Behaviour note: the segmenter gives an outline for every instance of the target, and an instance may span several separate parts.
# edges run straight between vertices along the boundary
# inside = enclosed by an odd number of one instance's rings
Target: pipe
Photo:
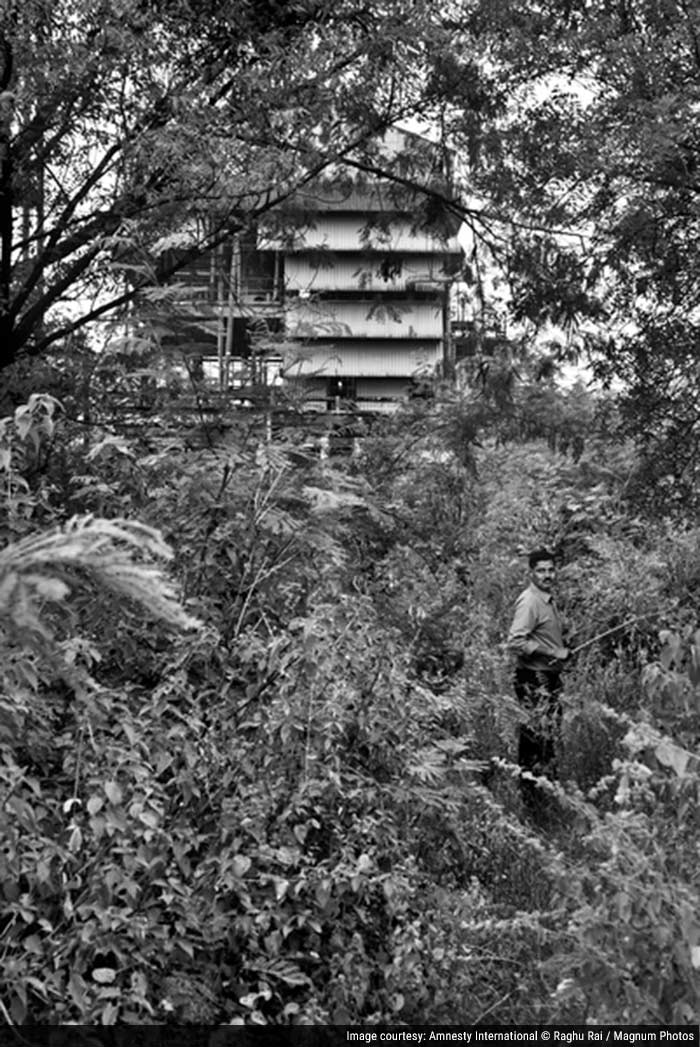
[[[649,612],[645,614],[637,616],[627,620],[619,625],[605,631],[584,642],[571,650],[569,654],[573,655],[601,640],[620,631],[625,628],[640,621],[647,619],[652,616],[655,612]]]

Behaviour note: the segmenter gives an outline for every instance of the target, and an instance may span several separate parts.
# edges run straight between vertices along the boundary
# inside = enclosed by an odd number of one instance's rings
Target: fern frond
[[[142,523],[120,519],[112,521],[89,516],[70,520],[62,530],[26,537],[0,550],[0,615],[39,631],[46,633],[41,623],[39,603],[44,601],[61,602],[71,592],[66,581],[75,572],[76,582],[85,573],[98,585],[138,603],[151,616],[180,628],[193,628],[199,624],[182,609],[173,585],[163,574],[158,561],[172,559],[172,551],[156,530]]]

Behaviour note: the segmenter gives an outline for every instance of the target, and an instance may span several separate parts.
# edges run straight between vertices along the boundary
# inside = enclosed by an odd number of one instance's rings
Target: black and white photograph
[[[0,1047],[348,1047],[358,1045],[700,1045],[700,0],[0,0]]]

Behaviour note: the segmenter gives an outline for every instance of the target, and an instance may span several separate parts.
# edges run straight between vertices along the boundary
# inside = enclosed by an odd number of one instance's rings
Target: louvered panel
[[[432,302],[383,301],[380,305],[369,301],[333,301],[325,300],[315,303],[299,300],[287,310],[287,333],[293,337],[346,339],[359,337],[397,339],[440,338],[442,334],[442,315],[440,306]]]
[[[326,377],[337,376],[404,378],[434,370],[441,356],[440,342],[415,346],[385,346],[374,348],[358,347],[344,348],[339,353],[336,347],[300,346],[297,357],[288,360],[285,366],[285,373],[290,378],[306,376]]]
[[[315,217],[313,225],[296,231],[287,238],[267,237],[262,233],[258,245],[260,249],[292,251],[315,250],[346,251],[369,250],[380,252],[399,252],[443,255],[448,254],[461,255],[461,250],[455,236],[446,243],[439,238],[420,231],[413,231],[409,220],[399,219],[392,221],[388,229],[367,228],[367,219],[362,215],[344,215],[322,214]]]
[[[294,195],[294,202],[302,212],[313,214],[328,212],[347,212],[412,214],[425,198],[418,192],[394,183],[386,182],[364,187],[344,185],[333,183],[319,185],[308,191],[301,190]]]
[[[299,292],[336,291],[367,291],[378,292],[404,290],[411,282],[445,279],[444,258],[434,255],[411,255],[406,259],[396,259],[396,271],[392,271],[392,265],[386,265],[384,275],[379,271],[378,262],[364,254],[325,253],[289,255],[285,261],[285,286],[288,291]],[[435,294],[441,294],[438,287]]]

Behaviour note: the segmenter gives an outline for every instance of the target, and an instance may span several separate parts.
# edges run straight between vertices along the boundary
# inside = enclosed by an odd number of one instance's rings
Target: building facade
[[[295,198],[289,212],[246,238],[234,238],[180,276],[184,296],[178,306],[179,342],[184,334],[206,381],[235,394],[258,384],[287,384],[299,393],[298,401],[308,410],[391,412],[424,378],[446,371],[445,362],[450,353],[450,290],[459,273],[462,254],[456,235],[439,235],[416,221],[416,196],[374,179],[363,183],[346,179],[321,181]]]
[[[461,250],[455,237],[444,238],[414,226],[408,202],[402,203],[375,184],[369,188],[338,190],[331,185],[321,186],[306,198],[307,215],[284,239],[260,236],[260,245],[280,253],[284,284],[284,323],[286,335],[295,342],[295,349],[286,348],[285,379],[304,383],[309,406],[318,410],[348,407],[373,412],[390,411],[419,381],[441,370],[449,344],[450,288],[461,263]]]

